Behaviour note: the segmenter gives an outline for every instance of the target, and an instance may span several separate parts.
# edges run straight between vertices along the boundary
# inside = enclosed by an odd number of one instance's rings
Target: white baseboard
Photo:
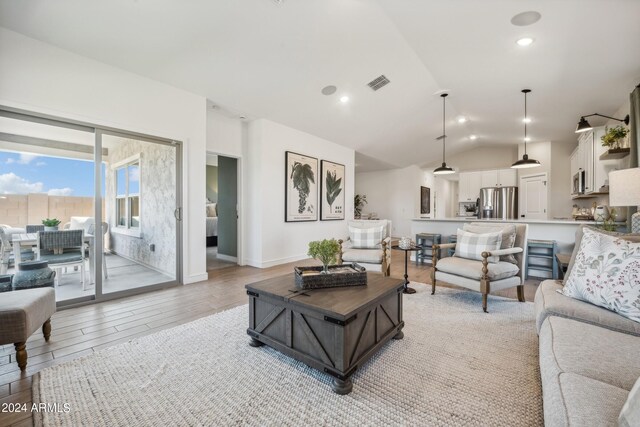
[[[297,255],[268,261],[246,260],[247,265],[259,268],[267,268],[287,263],[301,260],[310,258],[306,254]]]
[[[220,259],[220,260],[232,262],[237,263],[238,259],[237,257],[221,254],[218,251],[218,255],[217,253],[216,258]]]
[[[188,284],[200,282],[208,280],[208,273],[204,272],[206,273],[197,274],[189,276],[184,276],[183,279],[183,284]]]

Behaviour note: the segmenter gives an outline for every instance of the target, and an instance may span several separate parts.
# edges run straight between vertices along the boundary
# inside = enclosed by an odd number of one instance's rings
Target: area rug
[[[52,426],[77,425],[110,426],[209,426],[217,425],[296,426],[393,426],[398,425],[451,426],[531,426],[543,424],[541,390],[538,362],[538,340],[535,330],[533,304],[490,296],[490,314],[481,312],[481,294],[441,288],[432,296],[427,285],[412,283],[418,293],[404,296],[404,339],[391,341],[353,375],[353,392],[345,396],[335,395],[330,388],[331,377],[266,347],[250,347],[246,329],[248,322],[248,305],[242,306],[123,344],[42,371],[33,379],[33,403],[69,403],[70,412],[41,412],[35,415],[36,425]]]

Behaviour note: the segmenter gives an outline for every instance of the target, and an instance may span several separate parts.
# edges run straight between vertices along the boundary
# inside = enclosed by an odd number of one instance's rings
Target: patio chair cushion
[[[454,256],[452,257],[445,257],[437,262],[437,270],[443,272],[476,280],[480,280],[482,276],[482,262]],[[500,262],[488,264],[488,276],[491,281],[506,279],[518,275],[519,269],[517,266],[509,262],[499,261]]]
[[[348,249],[343,253],[342,258],[344,262],[355,262],[362,263],[381,264],[383,259],[383,249]]]
[[[483,260],[482,253],[486,251],[494,251],[500,249],[502,241],[502,233],[500,232],[477,234],[458,229],[457,232],[457,241],[455,249],[455,256],[462,258],[474,260]],[[499,262],[500,258],[499,256],[488,256],[488,262],[493,263]]]
[[[59,254],[42,254],[40,257],[41,260],[45,260],[49,262],[49,264],[58,264],[67,263],[80,262],[83,260],[83,256],[79,252],[71,252]]]
[[[0,345],[22,342],[26,342],[29,336],[41,327],[56,311],[55,292],[52,288],[37,288],[4,293],[0,301]]]

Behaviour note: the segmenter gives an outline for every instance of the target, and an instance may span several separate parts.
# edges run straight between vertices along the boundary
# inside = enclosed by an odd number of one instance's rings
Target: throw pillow
[[[579,249],[584,232],[582,231],[585,229],[589,229],[594,230],[607,235],[618,237],[633,242],[640,242],[640,234],[628,233],[624,233],[612,232],[594,228],[586,225],[579,225],[576,231],[575,236],[575,246],[564,276],[565,277],[564,284],[569,276],[575,262],[576,255]]]
[[[631,427],[640,425],[640,377],[631,390],[618,418],[618,427]]]
[[[207,217],[217,217],[217,203],[211,203],[206,205],[206,213]]]
[[[476,234],[502,232],[502,241],[500,249],[509,249],[514,247],[516,236],[516,228],[514,225],[506,224],[502,225],[490,224],[481,224],[473,223],[463,225],[463,230]],[[517,260],[513,254],[499,256],[501,261],[509,262],[513,264],[517,264]]]
[[[352,248],[357,249],[366,249],[379,248],[383,239],[385,226],[381,226],[366,228],[361,228],[349,226],[350,239],[352,243]]]
[[[457,241],[455,251],[455,257],[478,260],[483,260],[482,252],[489,251],[494,251],[500,249],[502,241],[502,232],[477,234],[458,229],[457,232]],[[488,262],[493,263],[499,262],[499,256],[488,256]]]
[[[640,243],[633,243],[621,238],[598,232],[586,227],[575,259],[575,263],[562,291],[564,295],[591,303],[606,308],[632,320],[640,323]]]

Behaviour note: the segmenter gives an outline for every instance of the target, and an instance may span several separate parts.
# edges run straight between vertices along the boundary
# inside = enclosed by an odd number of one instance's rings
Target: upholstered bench
[[[16,351],[16,359],[21,370],[25,371],[27,363],[26,341],[38,328],[42,327],[44,338],[48,342],[51,332],[50,318],[56,312],[55,291],[51,288],[37,288],[3,293],[0,299],[0,345],[14,343]]]

